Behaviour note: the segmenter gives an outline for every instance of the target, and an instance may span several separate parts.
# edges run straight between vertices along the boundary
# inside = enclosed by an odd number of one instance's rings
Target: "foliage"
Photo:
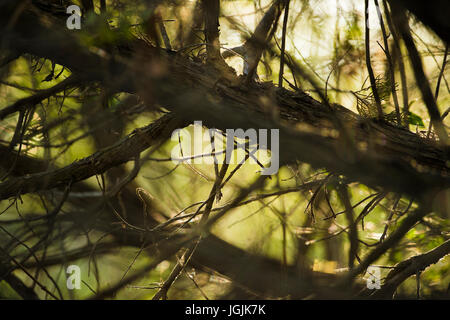
[[[410,15],[415,10],[382,0],[381,11],[389,36],[384,40],[375,8],[370,4],[371,52],[365,52],[364,8],[361,1],[292,0],[254,1],[165,1],[119,0],[73,2],[82,7],[82,30],[67,30],[65,9],[72,1],[4,1],[0,3],[0,180],[0,299],[116,298],[120,299],[375,298],[416,298],[416,277],[420,273],[420,298],[449,298],[449,155],[438,123],[447,124],[444,111],[432,106],[445,107],[450,100],[446,64],[448,46],[435,24],[423,20],[439,37]],[[248,161],[227,165],[192,161],[172,162],[173,150],[179,145],[180,156],[189,158],[188,149],[195,143],[172,133],[179,128],[193,137],[198,127],[191,124],[202,119],[201,142],[205,154],[194,154],[203,160],[224,159],[218,139],[213,146],[207,129],[217,128],[223,139],[227,129],[279,129],[280,170],[269,177],[261,175],[261,168],[274,153],[265,153],[258,162],[248,160],[250,147],[236,152]],[[366,289],[367,267],[382,266],[382,290]],[[81,270],[81,290],[67,289],[67,266],[76,264]],[[365,57],[368,53],[374,71],[375,88],[371,88]],[[421,270],[402,268],[413,257],[418,260]],[[414,48],[420,53],[422,64],[409,64]],[[382,116],[378,112],[375,92],[380,97]],[[289,9],[287,25],[282,25],[287,5]],[[414,35],[412,45],[407,41],[408,31]],[[434,104],[425,97],[431,91]],[[407,16],[406,28],[401,15]]]

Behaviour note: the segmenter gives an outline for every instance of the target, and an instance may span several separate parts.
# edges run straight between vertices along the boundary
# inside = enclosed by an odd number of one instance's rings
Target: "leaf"
[[[409,115],[409,124],[416,125],[418,125],[420,127],[425,127],[425,126],[421,117],[416,114],[412,112],[410,112]]]

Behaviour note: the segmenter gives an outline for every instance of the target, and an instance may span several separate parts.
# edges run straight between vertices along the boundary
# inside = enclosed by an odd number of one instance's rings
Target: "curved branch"
[[[450,240],[448,240],[439,246],[423,254],[412,257],[396,265],[394,269],[389,272],[382,288],[373,293],[373,298],[391,298],[398,286],[411,276],[421,272],[431,265],[437,263],[441,259],[450,253]]]
[[[176,118],[171,114],[167,114],[148,126],[134,130],[132,133],[122,140],[111,146],[101,150],[90,156],[75,162],[63,168],[51,171],[42,172],[10,179],[0,184],[0,199],[4,199],[26,193],[47,190],[59,186],[68,184],[69,182],[74,183],[104,172],[110,168],[129,161],[141,152],[150,147],[156,145],[169,137],[173,130],[180,126],[183,122]]]

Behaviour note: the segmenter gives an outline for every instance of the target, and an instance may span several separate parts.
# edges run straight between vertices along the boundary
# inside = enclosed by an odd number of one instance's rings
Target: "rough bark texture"
[[[19,8],[17,1],[2,1],[0,5],[0,34],[4,34],[2,43],[19,55],[26,53],[49,59],[66,67],[87,81],[98,81],[112,92],[138,93],[148,105],[158,104],[172,111],[150,125],[134,131],[125,138],[85,158],[62,168],[47,170],[46,162],[12,152],[7,146],[0,145],[0,152],[7,154],[0,159],[0,165],[7,171],[12,161],[17,162],[10,178],[0,184],[0,200],[22,194],[53,189],[61,191],[67,184],[74,184],[73,190],[87,193],[96,191],[82,181],[133,159],[143,151],[167,139],[173,130],[200,119],[208,126],[221,129],[232,128],[280,128],[280,151],[281,165],[301,160],[317,168],[324,168],[336,174],[343,174],[351,181],[358,181],[376,189],[382,187],[388,191],[397,191],[419,200],[426,208],[414,211],[405,218],[399,228],[374,250],[346,277],[328,276],[315,272],[305,274],[301,269],[283,266],[277,261],[244,251],[212,235],[200,242],[191,263],[196,266],[216,270],[244,287],[266,296],[300,298],[319,291],[327,298],[345,298],[348,294],[328,287],[329,281],[340,280],[341,285],[347,285],[369,265],[393,246],[427,213],[435,194],[450,187],[448,148],[441,146],[434,140],[426,139],[388,122],[362,118],[342,106],[320,102],[303,92],[278,88],[269,83],[248,83],[237,77],[231,81],[222,77],[213,66],[195,61],[178,53],[153,47],[141,40],[125,41],[116,47],[116,53],[96,54],[85,49],[74,36],[48,26],[39,15],[58,21],[42,7]],[[121,189],[121,199],[113,197],[109,200],[116,209],[124,202],[130,224],[142,220],[142,204],[135,194],[135,185]],[[110,227],[117,218],[109,212],[100,223],[95,224],[96,229],[112,233],[119,244],[142,247],[141,235],[130,229],[117,230]],[[98,206],[99,196],[83,197],[82,202],[75,196],[68,196],[68,203],[86,208],[78,217],[68,217],[77,221],[90,220],[93,212],[109,210]],[[65,86],[60,85],[0,111],[1,118],[30,107]],[[448,241],[444,245],[423,256],[420,261],[432,264],[448,247]],[[156,244],[167,237],[166,232],[156,232],[148,236],[149,243]],[[393,283],[397,285],[409,276],[413,269],[408,267]],[[10,14],[20,9],[17,19],[11,24]],[[81,258],[79,252],[73,252],[73,259]],[[159,222],[154,219],[149,222],[154,226]]]
[[[426,140],[408,131],[387,122],[365,119],[339,105],[332,105],[331,109],[302,92],[295,92],[279,89],[269,84],[252,84],[246,87],[230,85],[218,76],[214,69],[173,52],[154,48],[140,40],[119,46],[123,58],[132,58],[130,63],[104,60],[101,56],[87,52],[65,33],[49,29],[40,23],[33,12],[25,11],[19,18],[20,23],[14,24],[14,32],[9,32],[6,39],[17,52],[28,53],[51,59],[90,79],[101,81],[116,91],[139,92],[150,103],[156,101],[177,113],[185,120],[203,120],[207,126],[219,128],[280,128],[280,150],[281,164],[299,160],[310,163],[315,167],[324,167],[336,173],[343,174],[355,181],[359,181],[373,187],[381,186],[393,191],[404,192],[417,198],[450,187],[447,148],[439,147],[433,140]],[[151,67],[155,65],[165,66],[167,73],[159,74]],[[44,46],[38,45],[45,40],[48,45]],[[292,131],[292,124],[298,129]],[[0,21],[9,21],[5,17]],[[338,121],[342,126],[335,126]],[[347,130],[337,130],[342,127]]]

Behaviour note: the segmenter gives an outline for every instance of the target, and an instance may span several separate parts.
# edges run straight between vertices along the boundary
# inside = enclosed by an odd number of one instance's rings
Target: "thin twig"
[[[378,0],[374,0],[382,32],[384,44],[384,50],[389,67],[389,76],[391,91],[393,97],[394,105],[396,113],[398,126],[399,124],[400,126],[402,121],[401,117],[396,88],[394,67],[392,59],[389,48],[387,32],[386,31],[382,15]]]
[[[375,100],[378,115],[378,119],[383,119],[383,113],[381,105],[381,101],[376,84],[376,78],[375,78],[371,63],[370,50],[370,38],[369,15],[369,1],[365,0],[365,50],[366,64],[370,80],[373,96]]]
[[[285,5],[283,22],[282,39],[281,49],[280,60],[280,64],[279,79],[278,83],[279,87],[282,87],[284,69],[285,55],[286,35],[287,29],[287,25],[289,13],[289,8],[290,0],[285,0]]]

